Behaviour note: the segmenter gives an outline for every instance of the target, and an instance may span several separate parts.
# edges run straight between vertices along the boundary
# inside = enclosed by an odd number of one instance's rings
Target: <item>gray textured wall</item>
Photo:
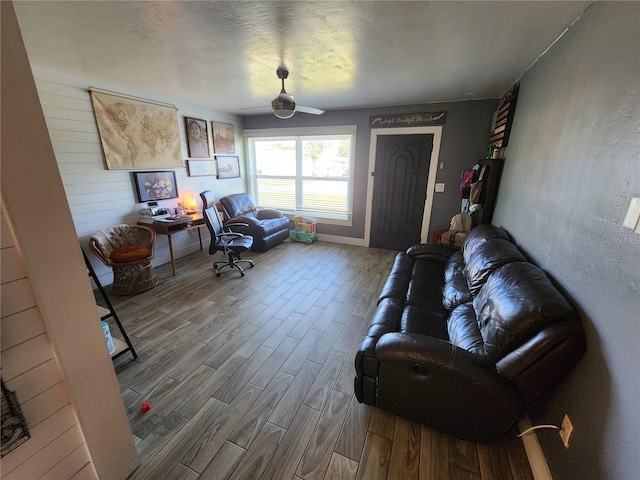
[[[355,179],[353,212],[354,211],[353,227],[345,227],[319,224],[318,229],[319,233],[364,239],[364,232],[370,139],[369,116],[383,114],[446,111],[447,116],[443,131],[440,154],[440,159],[445,165],[442,170],[438,169],[436,181],[446,183],[445,193],[435,193],[431,221],[431,231],[448,227],[452,216],[460,210],[459,188],[461,171],[474,165],[477,160],[486,156],[491,118],[497,104],[497,100],[484,100],[417,105],[331,111],[319,116],[298,113],[288,120],[282,120],[270,115],[243,117],[243,125],[245,129],[307,127],[334,125],[357,125]]]
[[[572,418],[575,429],[569,449],[565,450],[556,431],[540,430],[538,436],[555,479],[640,479],[640,291],[640,235],[621,227],[631,196],[640,196],[640,67],[640,2],[596,2],[567,33],[522,79],[510,142],[505,154],[506,159],[494,222],[504,226],[527,253],[560,284],[581,310],[588,339],[587,355],[533,418],[534,423],[560,423],[565,412]]]

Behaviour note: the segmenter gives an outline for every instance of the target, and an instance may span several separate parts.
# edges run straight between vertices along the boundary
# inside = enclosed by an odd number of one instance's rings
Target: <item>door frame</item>
[[[433,145],[429,167],[428,181],[425,187],[427,192],[424,209],[421,233],[421,243],[427,243],[428,239],[430,221],[433,202],[433,197],[435,189],[436,177],[443,126],[424,126],[422,127],[380,128],[376,129],[371,129],[370,141],[369,162],[365,220],[364,247],[370,247],[370,241],[373,193],[375,164],[377,149],[377,140],[379,135],[409,135],[420,134],[433,135]]]

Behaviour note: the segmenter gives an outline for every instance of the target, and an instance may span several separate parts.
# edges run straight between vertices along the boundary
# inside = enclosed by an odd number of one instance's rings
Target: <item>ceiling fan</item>
[[[282,84],[281,92],[276,98],[272,100],[272,110],[275,116],[282,119],[286,119],[291,117],[297,112],[295,111],[316,115],[320,115],[324,113],[324,111],[316,108],[299,105],[295,103],[293,95],[288,94],[285,90],[284,82],[290,73],[285,68],[281,67],[277,69],[276,73]]]

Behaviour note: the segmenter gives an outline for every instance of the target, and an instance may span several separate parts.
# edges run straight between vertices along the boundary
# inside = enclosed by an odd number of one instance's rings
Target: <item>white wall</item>
[[[183,161],[188,158],[184,116],[199,118],[207,121],[211,153],[213,154],[211,120],[234,124],[236,137],[236,154],[240,157],[242,178],[218,180],[215,176],[188,177],[185,161],[182,168],[175,169],[180,199],[186,199],[193,195],[201,209],[200,192],[209,188],[219,197],[226,194],[246,191],[244,154],[241,117],[208,109],[200,106],[176,102],[171,99],[154,97],[144,92],[136,92],[122,88],[117,85],[106,85],[95,79],[89,80],[71,77],[34,67],[34,77],[60,172],[78,236],[103,284],[110,284],[113,280],[112,272],[89,251],[87,244],[91,234],[101,229],[122,223],[136,224],[139,209],[146,205],[138,203],[133,183],[131,171],[106,169],[97,126],[88,88],[94,87],[151,100],[175,105],[178,110],[178,120]],[[175,258],[197,251],[199,247],[197,231],[190,231],[173,237]],[[154,266],[170,262],[167,238],[159,234],[156,240]],[[176,207],[178,200],[159,201],[161,206]],[[204,237],[209,237],[205,229],[201,229]]]
[[[42,313],[35,300],[22,255],[16,244],[5,215],[0,211],[0,229],[2,236],[0,255],[2,266],[1,272],[2,306],[1,316],[2,336],[2,376],[8,390],[15,391],[31,435],[29,440],[12,451],[2,459],[2,477],[7,480],[16,479],[39,478],[44,475],[54,479],[68,479],[82,471],[81,478],[96,478],[89,455],[72,405],[42,319]]]

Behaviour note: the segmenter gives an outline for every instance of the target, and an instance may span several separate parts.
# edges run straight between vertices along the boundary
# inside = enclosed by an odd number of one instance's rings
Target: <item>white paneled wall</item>
[[[2,238],[0,254],[2,266],[1,284],[2,296],[1,322],[2,330],[2,375],[7,387],[16,392],[32,438],[2,458],[2,478],[22,480],[36,478],[69,479],[77,475],[82,478],[95,478],[89,455],[55,357],[25,269],[22,255],[16,246],[5,215],[0,212]]]
[[[177,107],[183,162],[183,167],[175,169],[180,199],[186,199],[193,195],[201,209],[199,192],[208,189],[214,191],[217,197],[232,193],[247,191],[241,120],[238,116],[215,111],[201,106],[177,102],[170,99],[155,97],[149,94],[124,90],[112,85],[104,85],[96,81],[91,84],[76,78],[61,78],[56,74],[34,69],[36,84],[68,202],[80,243],[86,251],[102,283],[106,285],[113,281],[112,272],[89,251],[87,244],[91,234],[101,229],[122,223],[136,224],[138,212],[145,204],[138,204],[131,171],[106,169],[100,139],[88,88],[93,87],[150,100],[172,104]],[[211,153],[213,157],[211,121],[230,123],[235,126],[236,142],[236,154],[240,157],[242,178],[218,180],[215,176],[188,177],[185,160],[188,159],[184,116],[207,120]],[[197,231],[182,233],[173,237],[174,251],[176,258],[196,251],[199,247]],[[167,238],[159,235],[156,241],[154,266],[170,262]],[[175,207],[179,200],[160,201],[162,207]],[[46,214],[46,199],[43,199],[43,214]],[[203,236],[208,238],[208,232],[203,229]]]

